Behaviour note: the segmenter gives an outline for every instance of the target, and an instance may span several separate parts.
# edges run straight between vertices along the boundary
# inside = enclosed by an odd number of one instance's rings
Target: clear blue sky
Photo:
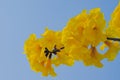
[[[78,14],[84,9],[90,10],[91,9],[96,7],[100,7],[105,16],[105,17],[107,21],[110,19],[110,15],[118,3],[118,0],[0,0],[0,80],[120,80],[120,53],[118,56],[113,62],[108,62],[105,60],[103,61],[104,65],[103,69],[99,69],[95,67],[86,67],[80,62],[74,63],[76,64],[72,67],[63,66],[56,68],[55,69],[58,75],[56,78],[48,77],[43,77],[42,78],[41,73],[36,73],[31,70],[27,60],[24,54],[22,54],[23,50],[24,41],[28,38],[29,34],[34,33],[36,33],[38,37],[39,35],[40,34],[44,32],[44,28],[47,26],[51,29],[56,30],[60,30],[65,26],[67,21],[72,17]]]

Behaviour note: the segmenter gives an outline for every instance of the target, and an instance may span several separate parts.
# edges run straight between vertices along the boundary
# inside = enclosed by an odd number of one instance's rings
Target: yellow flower
[[[106,40],[106,37],[104,33],[104,29],[106,25],[106,24],[103,13],[100,12],[100,8],[97,8],[90,10],[89,17],[87,18],[89,18],[86,24],[86,27],[84,31],[84,39],[85,37],[84,41],[86,41],[84,43],[88,42],[88,44],[93,44],[91,45],[96,46],[101,42]]]
[[[43,73],[41,74],[44,76],[48,76],[48,74],[52,75],[53,77],[56,76],[56,73],[55,73],[53,68],[52,67],[51,60],[49,59],[47,59],[45,65],[44,63],[44,68],[42,70]]]
[[[31,34],[29,38],[25,41],[24,48],[25,53],[24,51],[24,53],[28,55],[31,53],[32,53],[36,52],[40,50],[40,45],[39,47],[38,41],[35,34]],[[34,50],[35,51],[32,50],[33,48]]]
[[[56,44],[58,49],[59,48],[63,47],[63,44],[61,44],[61,32],[60,31],[56,31],[50,30],[47,28],[46,27],[45,32],[40,36],[42,36],[39,40],[40,45],[45,48],[46,47],[50,50],[52,50],[53,49]]]
[[[25,53],[30,64],[32,69],[33,70],[37,72],[41,71],[40,66],[39,68],[40,64],[39,61],[41,50],[41,46],[40,46],[36,37],[35,34],[31,34],[29,38],[25,41],[24,48],[24,53]]]
[[[62,31],[57,31],[49,30],[47,27],[44,33],[42,34],[40,38],[36,38],[36,36],[35,34],[31,34],[29,38],[25,41],[24,48],[24,53],[25,53],[30,65],[32,70],[36,72],[41,72],[43,76],[49,76],[47,75],[56,76],[56,74],[54,71],[54,67],[57,67],[61,65],[62,64],[69,66],[72,66],[77,59],[77,61],[81,61],[87,66],[91,66],[93,65],[100,68],[104,66],[103,65],[101,62],[104,58],[107,58],[109,62],[115,59],[120,49],[120,43],[114,41],[110,41],[106,39],[114,39],[114,37],[120,37],[120,13],[120,2],[112,14],[109,24],[108,28],[105,31],[106,23],[106,22],[104,18],[104,14],[100,11],[100,8],[96,8],[91,10],[88,12],[85,10],[84,9],[81,13],[74,17],[69,20],[67,24]],[[108,51],[103,54],[101,54],[97,51],[96,47],[102,42],[103,42],[103,44],[100,49],[102,50],[106,50],[103,48],[108,47]]]
[[[52,59],[52,63],[56,65],[54,66],[60,66],[62,64],[69,66],[73,66],[74,62],[73,57],[72,59],[72,55],[71,57],[66,51],[65,53],[65,50],[60,51],[62,52],[57,53],[57,57],[55,57]]]
[[[24,52],[26,55],[31,67],[31,69],[35,71],[36,72],[42,72],[43,77],[44,76],[48,76],[50,74],[52,76],[56,76],[56,72],[55,74],[54,69],[52,66],[53,63],[56,66],[60,66],[58,65],[64,64],[70,66],[72,66],[74,63],[74,61],[68,54],[64,49],[65,48],[63,44],[61,43],[61,39],[62,33],[59,31],[55,31],[47,29],[45,29],[47,30],[43,33],[41,38],[36,38],[35,34],[31,34],[29,38],[25,41],[24,48]]]
[[[119,16],[120,12],[120,2],[119,2],[112,14],[111,16],[111,20],[109,22],[108,28],[106,30],[106,34],[108,38],[119,38],[120,36],[120,14]],[[113,61],[116,57],[120,49],[120,45],[119,47],[120,44],[117,42],[109,41],[105,41],[105,45],[109,48],[107,52],[104,54],[107,59],[108,57],[108,61]]]
[[[36,72],[42,72],[43,76],[48,76],[49,73],[51,75],[54,76],[57,74],[54,72],[54,70],[51,65],[51,61],[49,61],[48,57],[47,59],[44,52],[44,48],[39,44],[39,39],[36,38],[35,34],[31,34],[29,38],[25,41],[24,48],[24,53],[25,53],[30,64],[32,70]]]
[[[90,66],[93,65],[100,68],[103,67],[103,63],[102,65],[101,60],[105,59],[104,58],[103,54],[98,53],[95,47],[91,47],[88,51],[89,52],[84,55],[83,56],[83,61],[86,66]]]
[[[78,45],[79,46],[74,45],[71,47],[70,48],[69,52],[75,60],[81,61],[82,60],[84,55],[87,53],[88,53],[88,47],[86,47]]]
[[[83,33],[85,26],[86,23],[88,18],[87,16],[88,16],[85,9],[84,11],[83,9],[82,13],[81,13],[78,15],[70,19],[65,27],[62,32],[62,43],[66,45],[67,44],[69,44],[69,41],[71,45],[75,43],[76,44],[80,43],[80,41],[81,41],[83,37]]]
[[[85,9],[84,11],[83,9],[82,13],[81,13],[78,15],[70,19],[65,27],[62,31],[62,42],[64,45],[66,51],[70,56],[74,58],[74,60],[79,60],[80,59],[79,55],[80,57],[81,51],[83,52],[85,52],[81,50],[84,49],[83,42],[82,44],[83,40],[83,33],[88,17],[88,16]]]
[[[46,48],[51,51],[56,47],[56,49],[57,49],[61,50],[57,52],[56,56],[51,56],[54,58],[52,59],[51,59],[53,64],[55,64],[57,66],[61,64],[69,65],[70,66],[74,64],[73,59],[71,59],[67,52],[64,51],[66,50],[63,50],[66,48],[61,42],[62,33],[59,31],[55,31],[47,29],[46,29],[44,33],[43,32],[41,39],[40,37],[39,42],[42,46],[42,47]],[[60,49],[63,48],[64,48],[64,49]],[[54,55],[53,53],[52,55]]]
[[[101,13],[99,8],[96,8],[89,11],[91,12],[87,13],[86,10],[84,10],[78,15],[70,19],[65,27],[62,32],[62,42],[64,45],[67,52],[68,50],[69,55],[70,55],[76,60],[81,60],[81,56],[88,51],[88,49],[89,45],[96,46],[102,42],[106,40],[106,35],[104,33],[104,29],[106,25],[106,24],[103,13]]]
[[[83,27],[82,26],[82,31],[78,30],[80,29],[75,29],[78,31],[74,31],[74,33],[77,32],[81,33],[80,32],[82,33],[82,36],[79,37],[83,37],[79,39],[83,39],[84,42],[85,40],[84,44],[88,43],[88,45],[91,44],[95,46],[99,44],[101,41],[105,41],[106,39],[106,37],[104,33],[104,29],[106,25],[106,24],[103,13],[100,12],[100,8],[96,8],[89,11],[91,12],[88,14],[86,14],[86,19],[84,20],[87,20],[83,22],[81,21],[76,24],[83,23],[81,24],[85,23]],[[75,24],[74,27],[76,27]],[[79,27],[81,27],[80,24]]]
[[[106,35],[109,37],[120,37],[120,14],[119,16],[120,12],[120,1],[119,3],[113,12],[111,16],[111,21],[110,19],[108,27],[106,31]]]
[[[120,50],[120,44],[118,42],[106,41],[105,40],[105,45],[109,48],[107,52],[104,54],[105,58],[108,58],[108,61],[113,61],[116,57],[118,53]]]

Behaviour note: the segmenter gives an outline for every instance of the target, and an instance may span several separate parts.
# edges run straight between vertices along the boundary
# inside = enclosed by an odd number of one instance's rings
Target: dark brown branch
[[[109,38],[108,36],[107,40],[119,41],[120,41],[120,38]]]

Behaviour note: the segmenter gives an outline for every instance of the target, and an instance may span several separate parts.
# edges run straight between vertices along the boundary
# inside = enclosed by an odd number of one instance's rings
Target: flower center
[[[50,59],[52,58],[52,54],[57,55],[57,53],[61,51],[61,50],[65,48],[63,47],[62,47],[59,49],[56,48],[56,44],[51,52],[48,48],[45,47],[44,53],[46,54],[44,55]]]

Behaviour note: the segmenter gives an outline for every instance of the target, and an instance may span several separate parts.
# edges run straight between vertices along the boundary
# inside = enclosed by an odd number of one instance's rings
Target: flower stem
[[[107,40],[119,41],[120,41],[120,38],[111,38],[107,37]]]

